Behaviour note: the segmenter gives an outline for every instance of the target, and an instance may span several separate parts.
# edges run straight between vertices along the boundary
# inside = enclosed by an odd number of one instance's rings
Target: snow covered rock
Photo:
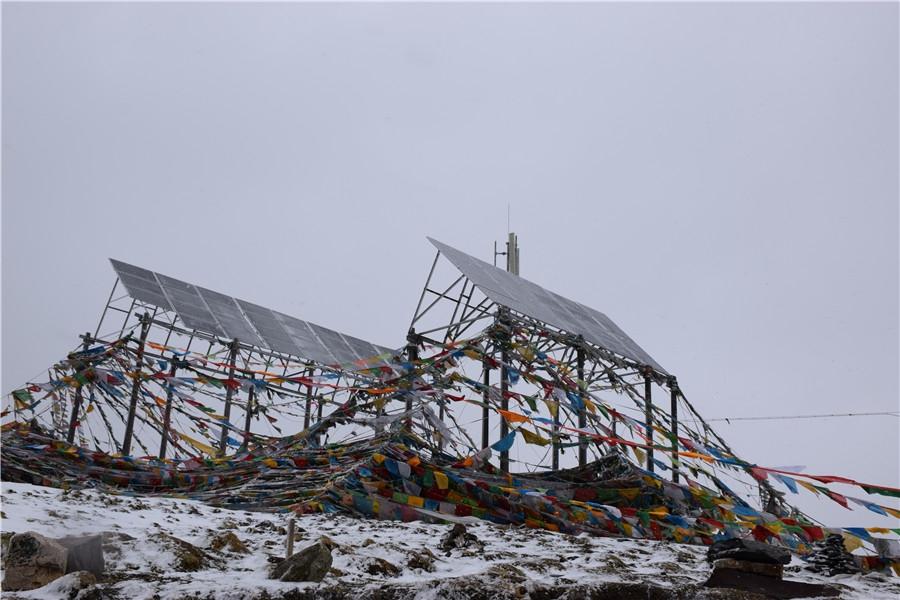
[[[449,555],[453,549],[462,548],[475,547],[480,550],[483,549],[483,545],[476,536],[468,532],[465,525],[456,522],[452,528],[442,539],[440,545],[440,549]]]
[[[330,549],[323,542],[317,542],[275,565],[271,572],[271,578],[286,582],[322,581],[332,565],[333,559]]]
[[[855,574],[860,570],[851,554],[845,550],[843,538],[840,534],[832,534],[813,545],[813,551],[806,568],[811,571],[825,574],[831,577],[841,574]]]
[[[791,554],[787,549],[774,546],[753,540],[733,538],[727,540],[719,541],[712,544],[707,551],[707,559],[711,562],[726,558],[736,560],[760,563],[785,565],[791,562]]]
[[[215,562],[210,555],[199,548],[190,543],[166,533],[162,532],[150,535],[149,540],[168,551],[174,558],[173,565],[175,570],[185,572],[193,572],[209,568]]]
[[[238,538],[236,534],[231,531],[227,531],[213,537],[210,542],[210,548],[214,551],[219,552],[226,548],[232,552],[242,554],[247,554],[249,551],[245,544]]]
[[[28,590],[40,587],[64,575],[66,571],[68,552],[66,548],[55,541],[34,532],[28,532],[11,536],[4,567],[5,574],[2,586],[4,590]]]

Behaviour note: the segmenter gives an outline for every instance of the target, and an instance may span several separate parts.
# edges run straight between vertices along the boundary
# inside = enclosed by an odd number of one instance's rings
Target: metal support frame
[[[413,327],[411,327],[408,332],[406,349],[407,359],[410,363],[415,363],[419,358],[418,349],[419,339]],[[410,388],[406,394],[405,405],[407,416],[405,420],[405,426],[410,430],[412,426],[412,417],[410,413],[412,409],[412,404],[415,376],[414,371],[410,373],[409,384]]]
[[[161,438],[159,454],[159,459],[165,459],[169,435],[169,431],[171,422],[171,414],[174,391],[174,385],[170,380],[167,385],[166,400],[164,411],[163,427]],[[173,355],[170,362],[169,378],[174,378],[177,372],[179,360],[177,356]]]
[[[488,448],[490,444],[489,434],[490,436],[490,413],[489,409],[490,401],[490,377],[491,367],[489,359],[487,355],[487,343],[485,343],[485,360],[482,361],[483,367],[483,382],[482,398],[483,402],[482,413],[482,449]]]
[[[672,470],[672,480],[675,484],[679,482],[679,471],[680,463],[678,453],[679,446],[678,435],[678,397],[679,393],[677,380],[674,376],[669,378],[668,383],[670,390],[670,398],[671,402],[670,409],[670,413],[672,437],[671,442],[672,454],[671,458]]]
[[[308,430],[310,426],[311,417],[312,401],[312,385],[307,383],[306,387],[305,400],[304,423],[304,430]],[[309,377],[313,374],[311,368],[307,373],[307,377]]]
[[[577,351],[577,375],[579,392],[579,396],[581,400],[581,406],[578,412],[578,428],[582,430],[586,429],[587,424],[585,402],[584,404],[585,397],[583,391],[585,378],[584,369],[584,352],[582,344],[579,344]],[[587,438],[583,435],[579,435],[579,440],[578,461],[579,467],[583,468],[587,462],[587,451],[588,443]]]
[[[228,368],[228,380],[226,383],[225,404],[223,413],[224,421],[222,428],[219,447],[218,451],[220,456],[224,456],[227,446],[228,431],[229,431],[227,424],[230,423],[230,415],[234,389],[233,386],[239,342],[236,338],[229,345],[230,349],[229,353]]]
[[[252,385],[249,390],[245,413],[245,421],[242,446],[241,449],[245,451],[249,451],[249,445],[251,434],[250,430],[251,426],[251,420],[255,407],[255,400],[256,392],[255,385]]]
[[[652,371],[649,367],[645,370],[644,377],[644,392],[645,414],[647,437],[647,470],[652,473],[655,471],[653,441],[653,429],[652,398]]]
[[[134,423],[139,393],[141,385],[143,361],[145,346],[151,323],[151,318],[149,314],[145,312],[141,319],[141,331],[140,338],[135,360],[136,366],[129,407],[121,453],[126,456],[130,454]]]
[[[509,359],[508,350],[509,344],[507,324],[503,314],[502,310],[497,321],[504,330],[499,333],[499,341],[501,353],[501,371],[500,392],[501,396],[500,401],[502,410],[508,411],[509,407],[508,390],[509,377],[508,368]],[[500,471],[504,473],[509,473],[509,450],[503,450],[500,454]],[[506,418],[500,417],[500,440],[504,439],[509,433],[509,427]]]
[[[78,423],[79,415],[83,399],[83,387],[80,383],[75,390],[73,404],[66,439],[69,444],[73,444]],[[82,350],[86,352],[89,348],[91,337],[90,332],[86,332],[81,337],[83,341]]]

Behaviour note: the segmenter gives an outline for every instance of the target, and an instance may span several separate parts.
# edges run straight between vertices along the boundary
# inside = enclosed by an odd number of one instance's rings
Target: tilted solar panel
[[[173,310],[153,272],[118,261],[110,259],[113,267],[129,295],[133,298],[167,310]]]
[[[575,335],[582,335],[586,341],[644,365],[648,365],[660,373],[667,372],[605,314],[549,291],[527,280],[460,251],[429,237],[429,241],[476,286],[495,303]]]
[[[278,312],[264,307],[116,260],[109,259],[130,297],[169,311],[174,311],[188,328],[223,337],[326,365],[335,365],[367,360],[382,354],[396,352]]]

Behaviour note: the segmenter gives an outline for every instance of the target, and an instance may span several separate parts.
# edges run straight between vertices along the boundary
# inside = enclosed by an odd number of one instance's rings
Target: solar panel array
[[[527,280],[453,248],[429,237],[432,244],[493,302],[552,326],[576,335],[582,335],[586,341],[644,365],[648,365],[658,372],[667,373],[660,365],[610,319],[600,312],[547,290]]]
[[[132,298],[175,313],[188,328],[225,338],[236,339],[244,343],[328,365],[351,363],[394,351],[264,307],[116,260],[110,259],[112,265],[124,287]]]

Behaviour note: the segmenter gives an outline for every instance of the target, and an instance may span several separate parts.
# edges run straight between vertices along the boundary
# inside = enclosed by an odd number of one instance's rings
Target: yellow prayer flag
[[[447,475],[442,472],[438,471],[434,471],[434,478],[438,488],[442,490],[447,489],[449,481]]]
[[[808,482],[799,479],[795,479],[796,483],[807,489],[812,492],[818,495],[820,494],[819,490],[812,484]]]
[[[645,453],[641,449],[634,445],[632,448],[634,454],[639,463],[643,465],[645,463],[646,457]]]
[[[543,446],[550,444],[550,440],[543,437],[536,433],[533,433],[523,428],[518,429],[522,434],[526,443],[531,444]]]
[[[857,537],[853,535],[846,533],[842,533],[843,541],[844,546],[847,551],[851,553],[855,550],[863,546],[863,542]]]
[[[553,418],[556,418],[558,413],[558,403],[554,400],[549,399],[545,399],[544,402],[548,408],[549,412]]]

